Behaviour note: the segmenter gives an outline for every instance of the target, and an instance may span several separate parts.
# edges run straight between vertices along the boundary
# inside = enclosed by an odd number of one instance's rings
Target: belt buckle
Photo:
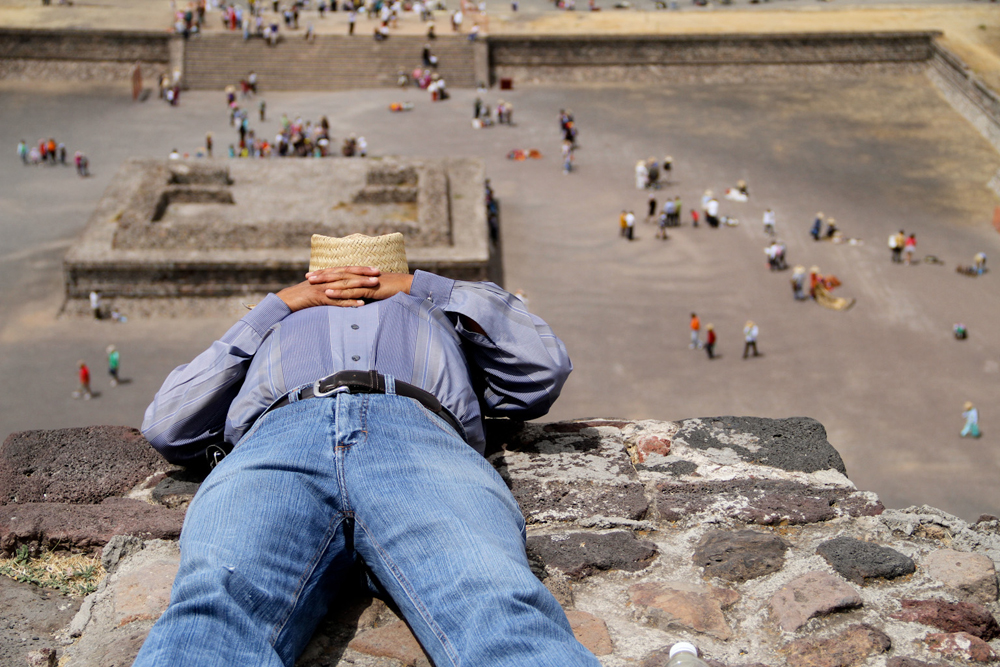
[[[331,389],[324,391],[321,388],[321,383],[329,378],[320,378],[313,383],[313,397],[326,397],[337,393],[341,393],[349,391],[349,386],[339,383],[334,383]]]

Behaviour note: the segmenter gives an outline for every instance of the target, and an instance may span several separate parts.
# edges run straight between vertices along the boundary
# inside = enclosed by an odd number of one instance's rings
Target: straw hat
[[[804,266],[800,265],[796,265],[793,270],[793,273],[803,273],[806,271],[805,270]]]
[[[971,410],[974,406],[972,402],[970,401],[966,401],[963,407],[965,411]]]
[[[810,273],[819,273],[820,270],[819,267],[814,265],[810,269]]]
[[[361,234],[354,234],[340,238],[314,234],[311,238],[311,249],[309,270],[314,271],[325,268],[349,266],[371,266],[385,273],[409,273],[405,252],[404,237],[400,232],[379,236],[369,236]]]

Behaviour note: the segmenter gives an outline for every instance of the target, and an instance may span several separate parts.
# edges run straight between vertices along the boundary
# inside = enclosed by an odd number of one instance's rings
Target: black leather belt
[[[369,393],[384,394],[386,389],[384,376],[376,371],[358,371],[344,370],[318,380],[310,386],[306,386],[299,391],[297,400],[329,396],[342,390],[352,394],[364,394]],[[464,439],[464,431],[455,417],[433,394],[411,384],[395,380],[395,395],[414,399],[430,411],[444,419]],[[290,395],[286,395],[271,405],[262,415],[291,403]]]

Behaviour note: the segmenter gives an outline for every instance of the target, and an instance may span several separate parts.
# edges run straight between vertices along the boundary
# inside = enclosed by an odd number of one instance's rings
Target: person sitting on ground
[[[839,228],[837,227],[835,219],[831,217],[827,223],[827,229],[824,238],[829,240],[833,240],[837,236],[839,232]]]
[[[973,268],[977,275],[982,275],[986,270],[985,266],[986,264],[986,254],[982,252],[978,252],[974,257]]]
[[[565,347],[544,321],[528,312],[517,298],[493,284],[457,281],[422,271],[408,272],[400,234],[389,240],[360,236],[318,242],[317,260],[305,281],[268,295],[207,350],[169,375],[145,413],[142,432],[166,460],[186,466],[204,459],[211,446],[218,462],[188,508],[180,543],[181,560],[168,607],[150,632],[133,665],[293,665],[328,609],[339,609],[348,593],[359,586],[392,603],[435,664],[599,667],[600,662],[577,641],[560,605],[532,571],[525,553],[524,518],[511,491],[484,456],[484,414],[529,420],[547,413],[572,369]]]

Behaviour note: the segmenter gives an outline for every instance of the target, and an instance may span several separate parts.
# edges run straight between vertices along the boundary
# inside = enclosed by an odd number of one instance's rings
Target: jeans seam
[[[417,595],[413,587],[389,555],[374,538],[363,521],[355,517],[356,524],[363,530],[383,561],[399,584],[403,589],[414,606],[421,618],[434,633],[448,657],[454,667],[460,667],[460,661],[454,649],[449,642],[445,633],[437,624]]]
[[[295,594],[284,616],[276,624],[268,640],[271,645],[275,645],[279,636],[283,631],[299,602],[306,584],[315,572],[317,566],[322,557],[328,550],[338,527],[344,520],[343,513],[338,512],[331,521],[321,548],[317,549],[316,554],[299,579]]]
[[[456,430],[449,422],[439,415],[432,412],[420,402],[413,399],[406,400],[413,400],[423,413],[430,418],[432,424],[444,432],[449,435],[456,435],[467,442],[465,435]]]

